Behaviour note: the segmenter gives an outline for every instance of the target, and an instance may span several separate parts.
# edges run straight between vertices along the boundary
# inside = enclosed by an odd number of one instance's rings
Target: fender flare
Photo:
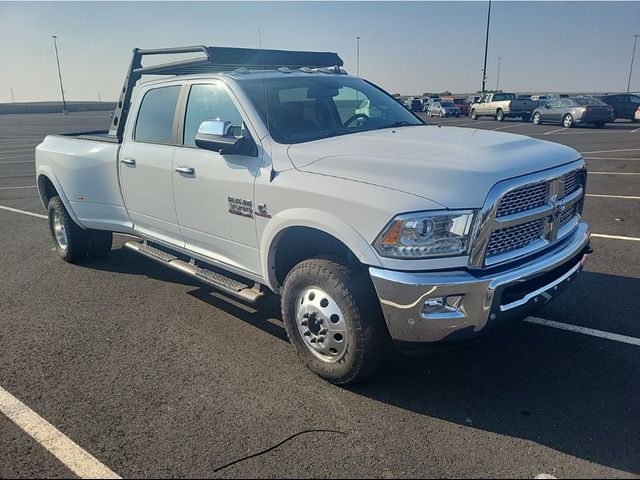
[[[37,169],[36,175],[37,181],[37,188],[40,199],[45,209],[49,208],[45,201],[44,178],[48,179],[51,182],[69,214],[74,222],[78,225],[84,228],[82,224],[78,219],[72,208],[70,203],[65,194],[59,181],[50,168],[46,166],[40,165]]]
[[[275,260],[279,236],[290,227],[305,227],[317,229],[334,237],[341,242],[364,264],[382,267],[381,262],[370,243],[352,226],[333,214],[318,210],[306,208],[295,208],[280,212],[271,219],[264,230],[260,240],[260,252],[263,277],[268,285],[274,292],[278,292],[280,285],[275,274]]]

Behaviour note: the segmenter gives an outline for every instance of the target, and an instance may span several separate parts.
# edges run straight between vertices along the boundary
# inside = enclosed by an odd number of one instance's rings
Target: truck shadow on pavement
[[[521,322],[484,341],[418,358],[395,356],[371,381],[348,388],[353,393],[420,414],[441,419],[469,427],[531,441],[575,457],[628,472],[640,473],[640,347]],[[629,302],[630,292],[640,292],[640,280],[585,272],[573,288],[582,294],[595,291],[610,304],[624,304],[623,297]],[[573,316],[543,315],[547,319],[576,324],[582,313],[573,311]],[[632,323],[634,314],[627,309],[627,324]],[[626,333],[620,329],[610,330],[605,322],[600,329]],[[590,309],[589,303],[584,303],[582,309],[586,314]],[[598,285],[598,290],[593,290],[591,285]],[[595,305],[601,312],[604,306]],[[622,314],[622,306],[617,313]]]

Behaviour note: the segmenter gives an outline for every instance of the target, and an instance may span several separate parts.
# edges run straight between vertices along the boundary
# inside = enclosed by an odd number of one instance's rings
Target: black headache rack
[[[336,67],[339,72],[339,67],[343,66],[343,61],[336,53],[328,52],[315,52],[272,50],[224,47],[190,46],[183,47],[156,49],[134,49],[131,64],[114,113],[109,133],[109,137],[115,137],[121,142],[131,99],[131,95],[135,85],[141,79],[142,75],[184,75],[201,73],[224,72],[233,71],[241,68],[250,69],[276,69],[285,67],[290,69]],[[141,66],[143,57],[158,55],[187,54],[189,53],[204,53],[203,57],[145,67]]]

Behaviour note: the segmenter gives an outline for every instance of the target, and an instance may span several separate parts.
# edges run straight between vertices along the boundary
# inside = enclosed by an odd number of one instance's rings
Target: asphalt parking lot
[[[354,387],[336,388],[315,377],[300,364],[273,310],[253,311],[122,247],[125,237],[118,237],[108,260],[69,265],[55,255],[45,219],[23,213],[45,214],[34,187],[34,148],[47,133],[106,128],[109,120],[105,112],[63,115],[0,115],[0,292],[0,388],[17,398],[114,473],[123,477],[534,477],[543,473],[557,477],[640,477],[640,208],[640,125],[621,120],[602,129],[537,126],[513,120],[428,119],[432,124],[504,131],[570,145],[583,154],[590,171],[584,215],[591,225],[594,252],[581,275],[571,289],[542,309],[535,318],[577,327],[576,331],[563,330],[543,323],[521,322],[483,342],[421,358],[393,357],[373,379]],[[74,477],[74,473],[7,417],[0,415],[0,477]]]

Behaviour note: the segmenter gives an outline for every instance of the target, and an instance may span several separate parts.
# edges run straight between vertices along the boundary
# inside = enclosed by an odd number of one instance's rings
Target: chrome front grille
[[[529,210],[542,206],[546,201],[549,195],[550,184],[546,181],[532,185],[528,185],[514,190],[506,194],[501,201],[496,214],[497,217],[502,217]]]
[[[543,235],[545,219],[539,219],[527,223],[507,228],[494,231],[491,236],[487,250],[487,255],[490,256],[499,254],[524,247],[528,245],[532,242],[539,239]]]
[[[571,170],[562,167],[555,169],[554,173],[543,173],[531,175],[523,179],[510,180],[497,185],[490,193],[483,211],[483,218],[478,228],[470,255],[470,265],[480,268],[505,262],[531,253],[551,244],[570,233],[577,224],[581,214],[586,176],[582,160],[577,169],[575,163]]]

